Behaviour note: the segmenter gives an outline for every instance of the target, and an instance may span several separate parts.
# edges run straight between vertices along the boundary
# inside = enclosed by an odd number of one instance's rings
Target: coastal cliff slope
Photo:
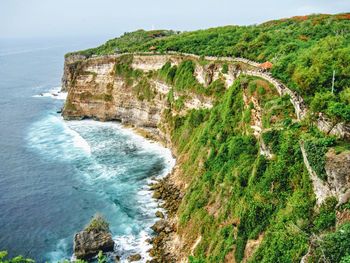
[[[318,105],[316,101],[330,94],[322,91],[300,91],[296,84],[303,80],[293,75],[290,80],[286,81],[292,69],[287,70],[280,60],[275,62],[277,68],[270,73],[257,62],[269,54],[249,60],[233,57],[198,56],[184,53],[166,52],[161,54],[144,52],[153,44],[160,51],[176,44],[182,34],[171,33],[152,37],[151,42],[131,44],[135,51],[123,54],[103,54],[107,49],[99,49],[67,54],[64,68],[63,89],[69,93],[62,113],[65,119],[93,118],[103,121],[115,120],[142,130],[146,136],[161,141],[172,150],[177,159],[177,165],[167,181],[183,198],[176,198],[175,210],[166,218],[171,230],[159,233],[161,245],[156,245],[151,252],[155,262],[299,262],[315,262],[325,258],[333,262],[338,262],[348,254],[350,247],[344,240],[350,237],[349,210],[350,163],[347,88],[338,86],[349,82],[345,62],[341,60],[337,65],[342,68],[342,75],[336,84],[339,90],[328,98],[329,105]],[[335,28],[340,24],[349,26],[346,14],[335,16],[312,16],[309,22],[318,21],[321,29],[328,30],[329,24]],[[309,18],[293,20],[269,22],[259,27],[277,27],[279,35],[292,24],[299,25]],[[343,52],[342,40],[347,43],[348,35],[338,35],[335,44]],[[195,47],[193,33],[184,33],[183,40],[188,47],[191,38]],[[302,50],[295,49],[296,57],[300,57],[300,64],[305,55]],[[332,36],[319,34],[318,38],[328,43]],[[320,44],[312,40],[308,52]],[[246,39],[247,44],[256,41],[256,39]],[[341,106],[344,110],[339,112],[334,109]],[[289,72],[282,77],[281,69]],[[212,36],[214,29],[210,29],[207,33]],[[246,29],[248,38],[250,31],[256,28]],[[315,37],[310,31],[309,38]],[[260,41],[269,42],[268,38]]]

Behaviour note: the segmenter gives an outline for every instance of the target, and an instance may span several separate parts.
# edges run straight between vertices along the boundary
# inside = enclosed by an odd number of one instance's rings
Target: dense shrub
[[[326,180],[327,176],[325,169],[325,165],[326,159],[325,155],[328,150],[329,147],[333,145],[335,141],[334,138],[312,138],[314,139],[309,139],[304,142],[305,149],[307,154],[308,160],[311,166],[316,173],[318,177],[322,179],[322,180]]]
[[[288,126],[282,130],[273,129],[265,133],[264,139],[274,150],[276,160],[268,160],[259,154],[259,144],[254,136],[246,132],[243,125],[244,118],[242,114],[244,107],[242,92],[242,85],[249,87],[251,79],[239,79],[225,93],[211,110],[197,111],[192,111],[184,117],[176,117],[174,123],[173,138],[178,150],[178,154],[185,154],[188,161],[182,164],[183,179],[189,178],[190,186],[180,207],[179,216],[180,220],[179,231],[190,234],[194,238],[201,234],[202,239],[190,260],[194,262],[225,262],[225,256],[235,248],[234,256],[237,262],[242,261],[247,241],[251,239],[256,239],[260,234],[265,233],[266,244],[262,244],[256,258],[256,262],[293,262],[299,260],[307,252],[308,238],[302,231],[309,231],[308,227],[311,223],[313,202],[312,191],[307,173],[303,164],[299,143],[298,129]],[[214,216],[207,211],[220,199],[220,205]],[[233,220],[240,223],[230,224]]]
[[[120,57],[119,57],[115,65],[115,73],[116,75],[121,77],[125,80],[128,85],[131,85],[135,79],[138,79],[141,75],[142,77],[142,71],[138,70],[134,70],[131,66],[131,64],[133,60],[133,56],[131,55],[124,55]]]
[[[13,258],[7,258],[8,254],[6,251],[0,251],[0,263],[34,263],[35,261],[31,259],[25,258],[22,256],[17,256]]]
[[[149,101],[155,97],[155,92],[151,86],[147,78],[143,78],[134,86],[133,90],[137,96],[138,99],[141,100],[145,100]]]
[[[228,66],[227,62],[226,64],[225,62],[222,66],[222,70],[221,71],[223,74],[227,74],[229,69]]]
[[[109,232],[109,225],[107,221],[100,215],[98,215],[98,214],[94,216],[87,226],[86,225],[85,231],[89,232],[94,231],[104,231]]]
[[[319,212],[314,221],[314,229],[317,233],[318,232],[325,230],[331,227],[335,226],[336,220],[336,215],[335,208],[338,202],[336,198],[334,197],[330,197],[325,200],[320,207]]]
[[[320,239],[316,241],[316,246],[313,252],[313,260],[317,260],[318,258],[322,258],[326,260],[326,262],[339,262],[343,259],[346,263],[347,258],[350,254],[350,223],[345,223],[337,229],[334,233],[332,232],[324,236]]]
[[[200,85],[194,76],[195,67],[195,63],[190,60],[186,60],[182,62],[179,65],[177,69],[173,80],[175,89],[179,91],[187,90],[191,90],[196,91],[200,93],[202,93],[204,88]]]

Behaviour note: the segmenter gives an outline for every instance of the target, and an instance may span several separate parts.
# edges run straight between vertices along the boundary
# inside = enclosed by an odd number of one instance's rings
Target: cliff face
[[[256,63],[242,59],[217,58],[209,57],[202,58],[189,54],[151,55],[119,55],[88,58],[78,55],[66,57],[64,68],[64,75],[62,79],[62,89],[68,92],[67,102],[63,110],[63,118],[70,119],[93,118],[104,121],[115,120],[141,128],[151,128],[158,133],[156,128],[160,128],[162,113],[169,109],[168,96],[171,87],[156,76],[147,77],[151,96],[142,99],[136,91],[141,81],[130,81],[127,77],[116,74],[116,64],[122,63],[123,57],[128,56],[132,57],[129,62],[131,70],[141,72],[146,75],[159,70],[169,61],[172,66],[177,65],[186,60],[192,60],[195,64],[194,76],[201,85],[207,87],[216,80],[221,79],[227,88],[232,85],[235,79],[242,73],[249,75],[261,77],[270,80],[269,75],[259,72],[256,67]],[[180,98],[183,102],[180,109],[172,110],[172,114],[185,114],[189,109],[212,108],[212,97],[198,94],[193,92],[185,94],[172,90],[175,101]],[[294,100],[297,96],[291,97],[292,102],[295,106],[297,116],[305,116],[305,107],[302,100]],[[275,85],[278,92],[282,95],[287,93],[294,94],[276,81]],[[228,70],[223,74],[223,63],[228,63]],[[208,63],[203,63],[203,58]]]
[[[126,84],[124,80],[115,76],[114,69],[116,58],[103,57],[103,58],[75,62],[72,66],[68,66],[68,72],[66,75],[66,84],[65,86],[68,91],[67,103],[63,112],[63,116],[67,118],[85,118],[83,117],[95,118],[103,121],[112,120],[118,120],[124,123],[148,127],[155,127],[160,118],[160,109],[165,106],[159,96],[150,102],[138,100],[132,90],[132,86]],[[76,74],[77,70],[81,74]]]
[[[115,55],[89,58],[79,55],[68,56],[65,61],[62,82],[62,90],[69,91],[68,101],[63,113],[66,118],[80,118],[87,117],[102,120],[119,120],[126,124],[130,124],[140,127],[157,127],[160,121],[161,112],[167,107],[166,96],[171,88],[158,78],[151,78],[151,89],[156,95],[151,100],[135,100],[136,96],[134,90],[137,83],[131,84],[115,74],[115,65],[125,56],[132,56],[130,67],[134,70],[146,73],[157,71],[169,62],[173,65],[178,65],[185,60],[194,60],[196,65],[194,74],[198,82],[206,87],[219,78],[224,81],[226,88],[232,85],[235,79],[241,74],[262,78],[266,80],[274,86],[280,95],[288,95],[293,106],[298,119],[300,120],[307,116],[308,110],[303,98],[267,73],[260,71],[258,63],[240,58],[231,58],[201,57],[190,54],[183,54],[171,53],[165,55],[155,54]],[[317,118],[316,124],[321,131],[342,138],[350,138],[350,125],[345,123],[334,123],[321,114]],[[210,108],[212,104],[210,99],[206,99],[193,93],[184,102],[183,113],[189,109]],[[228,64],[228,71],[223,73],[223,64]],[[175,93],[175,99],[179,98]],[[203,63],[204,59],[208,63]]]
[[[62,79],[63,86],[63,90],[68,91],[68,97],[63,112],[64,119],[73,119],[92,118],[104,121],[115,120],[120,121],[124,124],[146,129],[151,131],[156,135],[161,135],[160,130],[162,115],[165,110],[169,109],[168,96],[171,87],[163,81],[156,77],[148,78],[147,83],[151,95],[147,98],[141,98],[137,92],[138,86],[141,81],[130,81],[126,77],[116,74],[116,64],[120,63],[123,56],[106,56],[87,59],[81,56],[75,56],[66,58],[64,69],[64,75]],[[168,56],[158,55],[151,56],[145,55],[134,55],[130,64],[131,70],[136,71],[140,71],[146,74],[160,70],[168,61],[173,65],[177,65],[190,57],[169,55]],[[208,97],[199,95],[192,93],[190,97],[187,95],[181,108],[177,110],[177,114],[183,114],[191,109],[208,108],[212,107],[212,99]],[[217,69],[216,73],[210,72],[198,64],[196,70],[196,78],[204,83],[208,83],[208,75],[213,74],[218,78],[219,68]],[[180,95],[174,92],[174,99],[178,99]],[[211,76],[211,81],[216,78]],[[162,138],[166,137],[164,133]]]
[[[333,195],[338,196],[339,204],[343,204],[347,202],[350,198],[350,170],[349,172],[350,164],[350,151],[345,151],[337,155],[334,150],[330,150],[326,156],[326,163],[325,168],[328,176],[327,180],[333,193]]]

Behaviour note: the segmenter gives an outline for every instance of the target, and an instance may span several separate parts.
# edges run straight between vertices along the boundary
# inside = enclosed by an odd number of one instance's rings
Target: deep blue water
[[[136,251],[146,254],[147,246],[144,240],[151,234],[149,228],[155,221],[154,213],[158,206],[150,197],[151,193],[146,189],[151,177],[165,174],[173,164],[170,152],[158,145],[147,141],[116,123],[101,123],[92,121],[66,122],[56,112],[62,105],[64,101],[48,96],[34,96],[60,86],[60,82],[63,68],[63,57],[66,52],[97,45],[97,40],[71,41],[44,41],[0,41],[0,250],[8,250],[11,256],[21,254],[41,262],[48,261],[52,262],[71,257],[73,234],[84,227],[95,213],[100,213],[109,221],[111,230],[117,245],[117,253],[124,258]]]

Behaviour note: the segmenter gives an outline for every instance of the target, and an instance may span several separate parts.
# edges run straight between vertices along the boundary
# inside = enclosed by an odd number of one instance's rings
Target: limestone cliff
[[[286,95],[290,96],[290,100],[293,105],[298,119],[302,119],[309,113],[303,98],[267,73],[260,70],[258,63],[242,58],[212,57],[201,57],[189,54],[166,53],[168,54],[139,53],[141,54],[129,54],[102,56],[87,58],[82,55],[73,55],[66,57],[62,82],[62,90],[70,92],[63,114],[66,118],[96,118],[100,120],[118,120],[126,124],[130,124],[140,127],[157,127],[160,121],[161,112],[167,107],[166,97],[171,88],[165,83],[157,78],[150,78],[151,90],[155,95],[152,100],[136,99],[134,90],[138,83],[129,83],[123,78],[115,74],[115,65],[122,62],[123,57],[131,56],[130,67],[134,70],[147,73],[159,70],[169,61],[172,65],[177,65],[185,60],[195,61],[196,66],[194,74],[198,82],[206,87],[215,80],[222,79],[227,89],[240,74],[263,78],[272,84],[281,96]],[[316,124],[320,130],[338,137],[350,138],[350,126],[345,123],[334,123],[321,114],[317,119]],[[185,100],[183,112],[189,109],[207,108],[212,106],[211,100],[193,93]],[[223,64],[228,64],[227,72],[222,72]],[[175,98],[179,97],[175,93]]]
[[[105,56],[86,59],[82,56],[66,58],[64,69],[64,75],[62,79],[63,85],[63,90],[69,91],[66,103],[63,110],[63,115],[65,119],[73,119],[92,118],[104,121],[113,120],[120,121],[124,124],[146,129],[158,136],[160,135],[159,131],[163,111],[169,107],[167,100],[167,95],[171,88],[166,83],[155,77],[147,79],[148,88],[151,95],[149,98],[142,98],[135,90],[141,81],[137,81],[131,82],[124,77],[116,74],[115,69],[117,63],[123,59],[123,56]],[[175,66],[188,57],[184,56],[150,56],[134,55],[130,64],[132,70],[141,71],[145,74],[149,72],[159,70],[165,63],[169,61]],[[187,109],[209,108],[212,106],[211,99],[200,95],[192,94],[185,99],[183,107],[178,111],[184,113]],[[178,96],[175,92],[174,96],[176,100]]]

